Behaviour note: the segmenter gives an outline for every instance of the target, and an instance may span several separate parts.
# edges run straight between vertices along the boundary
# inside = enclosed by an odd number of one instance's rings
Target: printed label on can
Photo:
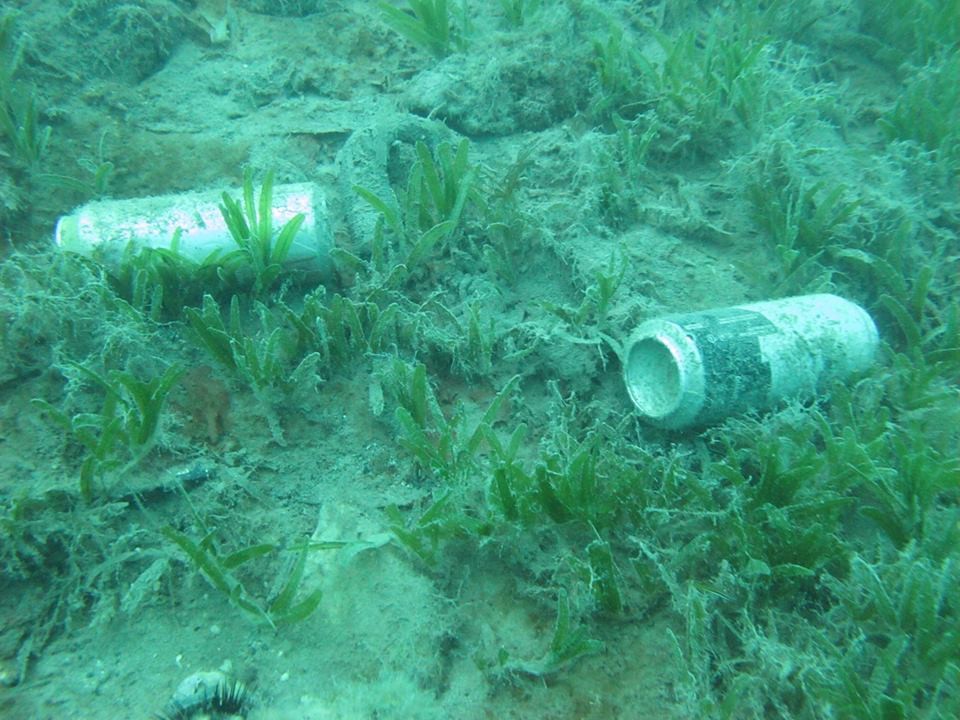
[[[698,421],[704,422],[752,407],[764,407],[772,382],[770,364],[761,351],[760,338],[778,332],[776,326],[760,313],[739,308],[726,308],[718,310],[687,314],[682,317],[682,327],[692,338],[699,349],[703,364],[705,396]]]

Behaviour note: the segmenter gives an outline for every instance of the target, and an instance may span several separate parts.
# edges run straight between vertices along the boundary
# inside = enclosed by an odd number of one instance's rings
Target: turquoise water
[[[41,0],[3,3],[0,24],[0,497],[2,501],[0,715],[12,718],[218,717],[287,718],[947,718],[960,715],[958,373],[958,172],[960,168],[960,5],[956,2],[601,2],[585,0],[335,2]],[[823,347],[828,379],[806,393],[760,401],[764,375],[730,360],[716,379],[752,399],[746,412],[673,432],[642,422],[625,387],[621,360],[637,327],[654,317],[827,292],[866,308],[880,332],[874,360],[839,373],[849,348]]]

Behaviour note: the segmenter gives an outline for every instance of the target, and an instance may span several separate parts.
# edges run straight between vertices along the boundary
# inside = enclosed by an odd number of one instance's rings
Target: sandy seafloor
[[[611,130],[592,113],[598,87],[594,50],[616,25],[654,64],[664,60],[652,28],[671,36],[712,21],[711,3],[546,1],[521,29],[508,27],[499,3],[467,1],[466,46],[441,59],[406,42],[383,23],[377,4],[360,0],[318,2],[318,12],[296,16],[297,3],[267,3],[292,14],[264,14],[245,2],[5,1],[23,35],[22,87],[36,87],[41,122],[52,127],[51,140],[30,184],[17,189],[21,210],[4,263],[20,252],[49,274],[49,283],[17,284],[26,331],[5,338],[0,416],[0,496],[6,501],[74,493],[81,453],[28,402],[35,396],[83,410],[83,394],[49,366],[67,361],[154,369],[178,360],[191,368],[165,408],[157,446],[122,482],[146,498],[142,511],[128,497],[94,514],[68,499],[61,530],[87,539],[51,562],[49,575],[3,578],[0,649],[9,686],[0,690],[3,718],[145,718],[161,710],[181,680],[196,671],[227,669],[250,687],[250,720],[361,718],[690,718],[698,714],[681,651],[682,621],[666,602],[632,605],[615,618],[591,612],[588,599],[575,598],[576,618],[604,648],[544,678],[494,672],[499,652],[530,661],[545,656],[555,619],[555,568],[538,568],[518,555],[450,544],[443,561],[431,569],[390,539],[384,508],[421,509],[442,490],[399,444],[389,397],[385,413],[369,391],[384,366],[363,358],[289,397],[255,394],[210,362],[175,321],[147,324],[98,296],[96,271],[68,269],[50,242],[55,219],[90,197],[50,178],[57,174],[89,180],[92,165],[113,163],[107,196],[130,197],[239,186],[244,166],[276,171],[278,182],[316,181],[328,194],[334,240],[361,256],[369,238],[358,237],[363,206],[348,189],[377,175],[337,161],[352,134],[367,133],[386,148],[403,126],[430,139],[469,137],[470,159],[489,178],[502,178],[522,158],[516,202],[526,221],[511,283],[470,252],[446,256],[407,289],[421,303],[434,294],[461,315],[472,302],[504,338],[481,373],[434,361],[427,367],[439,401],[449,411],[461,402],[475,418],[510,377],[520,373],[520,395],[513,410],[537,438],[556,415],[558,395],[600,417],[627,418],[631,412],[616,355],[595,336],[585,341],[543,303],[578,308],[595,276],[613,263],[626,266],[603,329],[620,342],[639,321],[659,313],[729,305],[766,297],[777,262],[743,192],[766,146],[785,142],[808,162],[809,182],[842,183],[872,211],[919,207],[921,191],[901,171],[875,121],[898,94],[900,78],[869,59],[859,42],[858,7],[821,1],[819,19],[790,41],[774,36],[769,47],[784,104],[748,128],[731,121],[708,142],[675,152],[653,146],[648,170],[619,184],[610,179]],[[349,550],[310,553],[302,588],[322,588],[323,600],[310,618],[275,630],[253,620],[212,587],[156,530],[171,522],[190,534],[192,513],[204,516],[231,548],[258,542],[349,541]],[[210,478],[182,493],[151,493],[186,468],[211,468]],[[684,440],[630,426],[630,437],[660,448]],[[246,580],[251,594],[261,598],[276,590],[267,571]],[[328,281],[330,293],[350,291],[343,272]],[[14,283],[4,275],[7,318]],[[51,592],[62,593],[70,607],[50,602]],[[157,578],[140,575],[158,558]],[[305,289],[286,289],[292,305]],[[511,349],[536,346],[520,359]],[[86,564],[70,552],[99,557]]]

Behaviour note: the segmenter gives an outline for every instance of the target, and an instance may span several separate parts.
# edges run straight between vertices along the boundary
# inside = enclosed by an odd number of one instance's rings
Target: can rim
[[[627,391],[638,411],[647,421],[662,427],[676,429],[692,424],[703,407],[705,387],[702,358],[694,340],[675,323],[659,320],[643,324],[629,343],[624,364],[624,375]]]

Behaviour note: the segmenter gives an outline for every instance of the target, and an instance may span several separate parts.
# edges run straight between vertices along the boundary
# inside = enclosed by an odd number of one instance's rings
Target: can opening
[[[675,411],[682,396],[680,372],[676,358],[669,348],[659,337],[649,337],[638,340],[631,346],[627,359],[625,375],[629,394],[640,412],[647,417],[654,419],[662,418]]]

